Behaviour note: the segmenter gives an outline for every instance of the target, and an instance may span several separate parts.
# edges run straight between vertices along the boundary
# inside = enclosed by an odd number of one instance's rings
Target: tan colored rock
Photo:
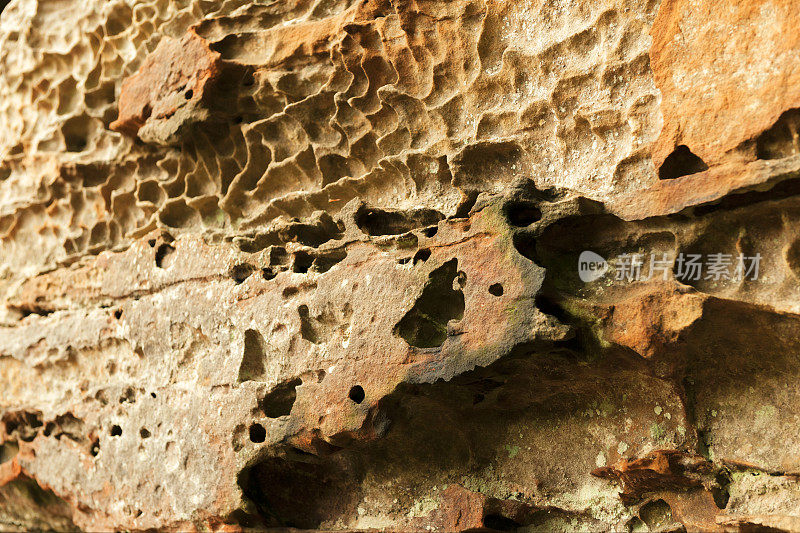
[[[713,2],[697,6],[679,1],[538,2],[525,0],[243,2],[238,0],[13,0],[0,14],[0,354],[0,529],[230,531],[301,529],[351,531],[678,531],[797,530],[800,318],[800,124],[798,120],[796,8],[792,2]],[[759,279],[681,273],[681,254],[759,257]],[[579,259],[586,250],[602,256],[609,270],[586,282],[579,277]],[[646,264],[636,278],[619,276],[631,254],[665,258],[659,271]]]

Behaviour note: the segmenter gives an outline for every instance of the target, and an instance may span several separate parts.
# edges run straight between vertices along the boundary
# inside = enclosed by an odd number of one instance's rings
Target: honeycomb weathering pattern
[[[649,1],[570,8],[570,3],[534,2],[205,2],[104,2],[16,1],[3,11],[2,90],[17,97],[3,101],[0,152],[3,156],[2,251],[8,267],[16,271],[71,263],[86,255],[127,246],[133,239],[159,227],[187,229],[224,238],[258,231],[281,217],[305,216],[319,209],[335,213],[356,196],[381,207],[427,206],[452,215],[465,191],[500,191],[519,175],[533,175],[539,185],[568,185],[598,197],[653,179],[647,148],[659,130],[658,98],[648,66],[649,27],[656,5]],[[187,128],[172,147],[140,141],[112,130],[133,132],[146,109],[129,110],[127,102],[147,108],[145,95],[122,83],[174,42],[185,42],[194,31],[224,60],[247,66],[240,80],[229,80],[206,123]],[[186,102],[166,100],[152,106],[157,115],[167,115],[177,105],[178,122],[196,123],[209,109],[185,110]],[[167,89],[169,67],[156,65],[155,78],[147,80],[153,91],[182,100],[191,87],[172,95]],[[195,56],[179,53],[167,58],[177,70],[195,68]],[[123,112],[138,116],[117,122],[117,97]]]
[[[419,531],[494,530],[800,530],[797,419],[800,334],[800,135],[797,89],[799,4],[790,0],[714,1],[700,7],[682,0],[547,1],[543,0],[108,0],[0,0],[0,454],[0,529],[230,531],[271,528]],[[624,253],[760,255],[763,275],[757,284],[729,279],[682,280],[674,273],[627,284],[607,276],[586,285],[577,279],[577,257],[586,249],[609,259]]]

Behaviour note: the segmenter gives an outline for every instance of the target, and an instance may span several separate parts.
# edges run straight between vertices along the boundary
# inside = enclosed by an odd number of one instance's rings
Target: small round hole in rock
[[[428,249],[421,249],[417,251],[413,258],[413,264],[417,264],[419,262],[424,262],[429,259],[431,255],[431,251]]]
[[[90,449],[90,454],[94,457],[96,457],[99,453],[100,449],[99,442],[95,440],[95,441],[92,442]]]
[[[140,437],[144,439],[149,438],[151,435],[150,431],[143,427],[143,428],[140,429]]]
[[[262,425],[257,423],[253,423],[249,429],[249,437],[252,442],[257,443],[263,443],[266,439],[266,430]]]
[[[123,313],[122,310],[119,309],[114,312],[114,316],[116,319],[120,319],[121,318]]]
[[[365,398],[365,392],[363,388],[359,385],[354,385],[350,390],[348,396],[351,400],[357,404],[362,403]]]
[[[189,89],[191,90],[186,91],[185,94],[185,98],[186,100],[190,100],[193,96],[193,90]]]
[[[111,427],[110,434],[112,436],[121,436],[122,434],[122,430],[120,426],[118,425],[114,425]]]
[[[491,295],[500,297],[499,296],[503,295],[504,291],[503,285],[499,283],[495,283],[490,286],[488,290]]]
[[[154,392],[151,392],[150,394],[152,398],[156,398],[157,396],[158,395]]]

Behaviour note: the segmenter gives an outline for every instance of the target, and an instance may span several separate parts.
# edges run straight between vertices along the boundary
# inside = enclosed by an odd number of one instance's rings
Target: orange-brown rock
[[[153,53],[149,55],[137,72],[122,84],[118,101],[119,116],[110,126],[112,130],[135,136],[149,123],[159,125],[178,115],[184,115],[190,110],[197,113],[196,108],[209,99],[209,94],[219,81],[223,68],[219,53],[212,51],[206,42],[193,31],[189,32],[179,40],[167,38],[161,41]]]
[[[690,489],[701,487],[705,478],[712,474],[713,468],[703,457],[689,455],[682,451],[674,450],[656,450],[642,458],[631,460],[622,460],[616,465],[595,469],[592,474],[599,477],[614,479],[621,484],[623,490],[619,496],[630,503],[639,500],[644,493],[662,491]]]
[[[697,4],[687,0],[664,0],[652,28],[653,42],[650,55],[654,78],[662,94],[661,107],[665,122],[653,149],[653,162],[658,168],[678,146],[684,146],[711,167],[728,160],[751,160],[757,157],[756,141],[760,134],[778,122],[785,111],[800,107],[800,65],[797,60],[797,52],[800,47],[800,34],[792,29],[800,25],[800,6],[792,0],[771,0],[744,2],[732,0],[716,0]]]

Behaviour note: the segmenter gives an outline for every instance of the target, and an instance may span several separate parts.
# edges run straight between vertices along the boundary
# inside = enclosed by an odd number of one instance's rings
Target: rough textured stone
[[[664,126],[654,149],[654,162],[659,166],[676,147],[683,145],[708,164],[718,164],[725,159],[761,157],[761,146],[756,146],[756,139],[777,122],[784,113],[800,106],[800,64],[797,60],[797,52],[800,47],[800,33],[790,30],[800,24],[800,13],[792,0],[774,0],[741,2],[722,0],[698,3],[688,0],[662,2],[653,29],[652,66],[656,82],[661,91]],[[791,116],[790,120],[796,128],[797,116]]]
[[[614,0],[608,2],[340,0],[246,1],[238,0],[0,0],[0,407],[0,529],[230,531],[276,529],[419,531],[503,530],[540,531],[799,531],[800,278],[799,3],[787,1]],[[760,254],[759,280],[682,278],[674,260],[636,280],[617,279],[612,271],[588,283],[578,278],[578,257],[587,249],[610,259],[626,254]]]

